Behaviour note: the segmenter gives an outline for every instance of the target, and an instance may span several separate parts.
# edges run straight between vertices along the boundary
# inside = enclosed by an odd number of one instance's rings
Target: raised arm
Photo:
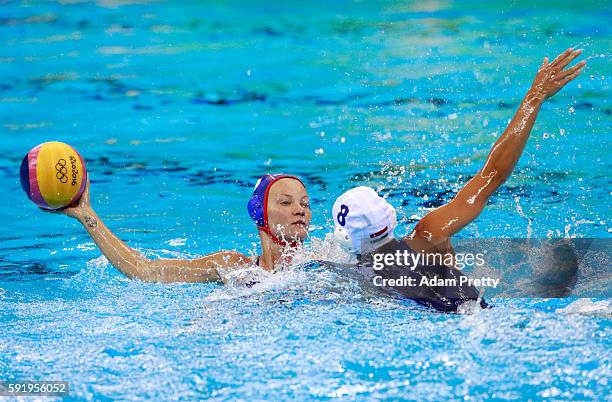
[[[513,170],[524,149],[541,106],[544,101],[552,96],[579,74],[586,63],[584,60],[571,68],[564,70],[566,66],[580,54],[581,50],[574,51],[571,47],[550,63],[546,57],[531,87],[523,99],[516,113],[507,128],[494,144],[483,167],[457,194],[449,203],[430,212],[418,223],[408,239],[422,246],[425,243],[440,243],[445,241],[475,219],[482,211],[486,205],[489,198],[506,180]]]
[[[89,183],[88,181],[83,194],[76,205],[63,209],[57,212],[76,218],[83,225],[101,251],[113,266],[130,278],[138,279],[149,282],[203,282],[218,281],[222,279],[219,273],[219,269],[231,269],[239,265],[244,265],[250,263],[249,259],[242,254],[231,251],[223,251],[211,254],[204,257],[190,260],[182,259],[149,259],[139,252],[130,247],[113,233],[108,228],[99,218],[90,205],[89,196]]]

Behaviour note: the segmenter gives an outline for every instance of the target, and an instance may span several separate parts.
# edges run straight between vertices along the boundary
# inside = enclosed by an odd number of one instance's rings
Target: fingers
[[[568,69],[563,71],[558,75],[557,79],[563,79],[577,71],[579,71],[586,65],[586,61],[583,61]]]
[[[581,70],[582,69],[577,69],[576,71],[567,76],[559,82],[559,84],[562,88],[564,86],[575,78],[580,74]]]
[[[559,62],[567,57],[573,52],[573,48],[569,48],[564,52],[556,57],[550,64],[550,66],[556,66]]]
[[[64,208],[54,209],[53,210],[51,209],[40,208],[40,210],[44,211],[44,212],[56,215],[70,215],[67,213],[67,209],[65,206]]]
[[[53,210],[40,207],[39,208],[40,210],[47,213],[55,214],[59,214],[61,213],[56,210]]]
[[[80,206],[89,204],[89,197],[90,185],[90,181],[88,177],[82,194],[76,204]]]
[[[568,56],[558,63],[557,68],[562,69],[566,67],[572,61],[582,53],[582,49],[580,49],[573,52]]]

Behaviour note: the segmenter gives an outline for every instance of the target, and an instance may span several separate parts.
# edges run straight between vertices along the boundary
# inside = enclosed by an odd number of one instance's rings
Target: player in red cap
[[[255,265],[271,272],[280,265],[291,262],[291,251],[303,242],[308,233],[311,216],[308,194],[304,185],[300,179],[294,176],[281,174],[275,175],[266,174],[258,180],[248,206],[249,214],[259,229],[262,251],[260,256],[250,257],[235,251],[220,251],[197,259],[149,259],[136,250],[130,247],[107,228],[91,207],[89,197],[89,181],[77,205],[56,211],[75,218],[81,222],[109,262],[128,277],[153,282],[204,282],[225,280],[235,269]]]

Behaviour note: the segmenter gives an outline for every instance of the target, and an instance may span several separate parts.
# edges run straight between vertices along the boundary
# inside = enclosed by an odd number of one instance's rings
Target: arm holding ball
[[[160,259],[152,260],[147,258],[141,253],[130,247],[113,233],[98,216],[91,206],[89,192],[90,185],[88,180],[84,191],[77,203],[62,209],[50,212],[60,213],[75,218],[82,224],[101,251],[111,264],[127,276],[131,278],[149,282],[208,282],[221,280],[218,269],[250,264],[252,262],[244,255],[234,251],[221,251],[199,258],[190,260],[184,259]]]

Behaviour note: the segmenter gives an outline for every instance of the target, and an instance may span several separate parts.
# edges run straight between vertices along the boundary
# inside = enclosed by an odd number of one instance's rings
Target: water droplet
[[[320,155],[324,153],[324,152],[323,148],[319,148],[314,150],[315,154]]]

